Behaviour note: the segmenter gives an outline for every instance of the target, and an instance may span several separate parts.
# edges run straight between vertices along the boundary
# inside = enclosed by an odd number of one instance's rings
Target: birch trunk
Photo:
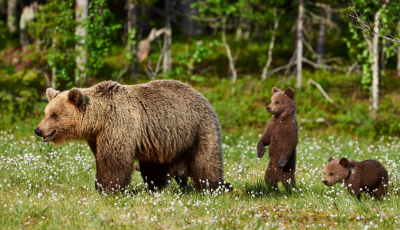
[[[7,3],[7,23],[8,29],[10,33],[15,33],[17,30],[16,21],[17,23],[17,15],[16,17],[17,9],[17,0],[8,0]]]
[[[52,69],[51,85],[51,87],[54,89],[56,89],[56,69],[54,66]]]
[[[397,75],[400,76],[400,44],[397,49]],[[400,19],[397,24],[397,29],[399,35],[400,33]]]
[[[262,81],[264,81],[267,79],[267,75],[268,69],[272,61],[272,51],[274,47],[274,45],[277,29],[279,25],[279,20],[276,14],[276,9],[274,9],[275,19],[273,29],[271,36],[271,40],[268,51],[268,58],[266,63],[262,72]]]
[[[379,84],[380,80],[379,75],[379,62],[378,58],[379,52],[379,37],[378,33],[374,33],[372,44],[372,68],[371,66],[372,74],[372,83],[371,87],[372,103],[372,111],[371,118],[376,119],[378,114],[379,94]],[[386,7],[390,0],[386,0],[379,11],[375,14],[374,21],[374,25],[373,29],[375,32],[379,32],[379,23],[382,12],[382,10],[386,8]]]
[[[166,13],[165,24],[164,43],[164,47],[163,68],[163,73],[166,73],[171,71],[172,67],[171,53],[172,35],[171,27],[170,8],[170,0],[165,0],[165,9]]]
[[[302,40],[303,38],[303,32],[302,34],[303,26],[303,17],[304,11],[303,0],[299,0],[299,8],[297,24],[297,56],[296,60],[297,64],[297,79],[296,88],[302,88],[302,62],[303,44]]]
[[[237,74],[234,64],[235,66],[235,61],[233,57],[232,56],[230,48],[226,40],[226,29],[224,24],[222,27],[222,40],[226,50],[229,62],[229,67],[232,73],[232,82],[235,83],[237,79]]]
[[[75,86],[80,86],[80,80],[82,79],[86,79],[87,75],[85,71],[85,68],[87,60],[85,53],[82,46],[86,43],[85,42],[86,31],[82,24],[83,21],[87,18],[88,14],[88,5],[89,1],[87,0],[76,0],[76,20],[78,24],[75,30],[75,35],[78,37],[76,45],[77,55],[76,59],[77,69],[77,74],[75,74]]]
[[[135,4],[133,0],[127,0],[127,29],[128,39],[133,39],[137,41],[137,36],[136,34],[134,38],[132,38],[129,36],[132,30],[132,29],[136,29],[136,33],[137,35],[137,10]],[[137,47],[137,42],[133,45],[131,45],[131,42],[128,42],[128,50],[133,53],[131,54],[133,55],[132,64],[131,74],[134,75],[137,73],[138,69]]]

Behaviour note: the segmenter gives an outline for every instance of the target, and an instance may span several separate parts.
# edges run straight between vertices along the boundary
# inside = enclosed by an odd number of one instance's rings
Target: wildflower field
[[[387,228],[399,228],[400,200],[398,190],[400,186],[399,175],[399,166],[400,141],[398,137],[383,137],[375,141],[346,136],[322,134],[312,136],[301,131],[297,154],[296,185],[289,193],[280,185],[280,191],[273,191],[265,185],[263,178],[269,159],[267,154],[261,159],[257,159],[255,144],[260,134],[247,133],[237,138],[224,136],[224,156],[226,181],[232,184],[233,192],[225,192],[200,194],[195,190],[190,181],[187,187],[179,188],[173,180],[167,188],[153,193],[148,191],[138,172],[134,172],[131,187],[131,193],[115,195],[100,195],[94,188],[96,170],[94,157],[86,143],[82,142],[69,143],[59,146],[43,142],[37,137],[15,137],[16,128],[12,130],[1,130],[0,135],[0,225],[2,229],[101,229],[110,227],[118,229],[136,228],[141,229],[269,229],[342,228],[346,229]],[[343,156],[356,160],[374,159],[381,162],[388,171],[390,179],[389,194],[383,201],[378,201],[364,194],[360,201],[348,194],[344,187],[339,184],[329,187],[322,184],[323,168],[327,163],[329,157],[339,158]]]

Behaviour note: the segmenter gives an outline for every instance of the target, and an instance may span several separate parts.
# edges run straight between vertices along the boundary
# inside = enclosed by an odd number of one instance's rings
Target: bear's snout
[[[322,179],[322,183],[327,184],[327,181],[324,179]]]
[[[43,136],[43,131],[38,128],[37,127],[34,131],[35,134],[41,137]]]
[[[267,111],[270,111],[271,110],[270,106],[268,106],[266,107]]]

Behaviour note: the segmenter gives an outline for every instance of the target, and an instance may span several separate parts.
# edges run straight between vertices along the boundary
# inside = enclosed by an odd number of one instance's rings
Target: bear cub
[[[373,195],[379,199],[386,195],[387,191],[388,178],[388,174],[385,168],[378,162],[374,160],[366,160],[361,162],[351,161],[344,157],[343,156],[340,160],[336,160],[332,158],[329,158],[329,162],[325,168],[325,176],[322,181],[326,186],[331,186],[339,182],[345,182],[345,185],[351,195],[356,195],[359,200],[361,196],[361,192],[365,192],[366,194]]]
[[[273,115],[269,122],[265,133],[257,144],[257,157],[262,158],[266,151],[265,146],[269,146],[269,150],[270,162],[265,174],[265,179],[266,183],[276,189],[279,181],[288,189],[290,185],[295,185],[295,181],[296,149],[298,141],[298,132],[296,116],[296,105],[294,97],[294,90],[290,87],[283,91],[273,86],[272,91],[271,103],[267,108],[268,112]]]

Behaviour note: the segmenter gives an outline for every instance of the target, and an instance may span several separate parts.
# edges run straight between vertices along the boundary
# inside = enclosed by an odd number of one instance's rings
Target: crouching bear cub
[[[268,112],[274,116],[269,121],[266,132],[265,133],[257,144],[257,154],[260,159],[266,151],[264,146],[269,146],[269,150],[270,162],[265,174],[265,179],[266,183],[276,189],[279,181],[288,189],[290,185],[295,185],[295,180],[296,152],[296,148],[298,141],[298,133],[296,115],[296,104],[294,98],[294,90],[289,87],[284,92],[275,87],[272,87],[272,94],[271,103],[267,108]]]
[[[221,143],[221,129],[216,113],[206,98],[189,86],[178,81],[168,80],[161,80],[148,83],[129,86],[123,85],[110,81],[100,83],[90,88],[82,89],[74,88],[68,91],[60,92],[50,88],[46,91],[49,103],[45,109],[45,115],[43,119],[35,130],[36,134],[42,137],[44,141],[52,141],[58,144],[74,139],[82,139],[87,141],[95,157],[97,170],[96,177],[96,188],[100,190],[112,191],[119,188],[124,189],[130,184],[136,158],[139,162],[141,174],[151,190],[164,187],[169,179],[168,172],[177,165],[185,165],[186,175],[191,177],[198,191],[207,188],[215,190],[223,179],[223,160]]]
[[[368,160],[360,162],[352,161],[348,161],[348,158],[343,157],[339,160],[334,160],[333,158],[329,158],[329,162],[325,168],[325,176],[322,181],[326,186],[331,186],[339,182],[339,183],[344,182],[346,187],[351,195],[356,195],[359,200],[361,196],[361,192],[365,192],[366,194],[373,195],[378,198],[385,196],[387,192],[388,174],[386,170],[379,162],[372,160]]]

